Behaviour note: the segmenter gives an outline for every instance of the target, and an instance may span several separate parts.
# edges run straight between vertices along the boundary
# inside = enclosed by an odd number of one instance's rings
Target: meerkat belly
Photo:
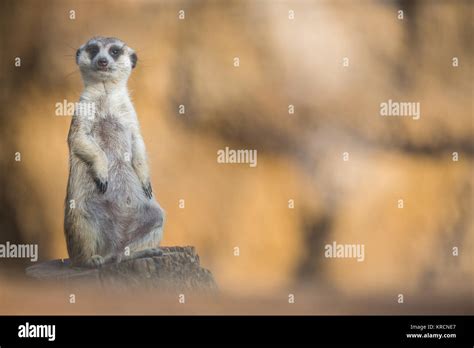
[[[132,149],[131,138],[131,133],[119,120],[112,116],[99,119],[95,124],[92,130],[93,137],[100,147],[105,153],[110,164],[122,164],[131,166],[131,153]]]
[[[93,136],[100,147],[104,152],[108,160],[108,190],[103,196],[104,199],[118,205],[124,204],[130,206],[137,203],[144,200],[141,185],[135,172],[132,165],[132,138],[131,131],[117,118],[111,116],[98,120],[93,129]]]
[[[112,117],[107,117],[98,121],[93,128],[92,133],[95,140],[106,155],[108,162],[108,190],[103,194],[95,191],[94,197],[88,203],[90,209],[98,213],[97,218],[103,220],[101,224],[107,227],[108,233],[111,240],[119,243],[126,238],[125,234],[129,233],[129,229],[130,225],[139,214],[146,202],[142,187],[132,165],[132,138],[130,130],[116,118]]]

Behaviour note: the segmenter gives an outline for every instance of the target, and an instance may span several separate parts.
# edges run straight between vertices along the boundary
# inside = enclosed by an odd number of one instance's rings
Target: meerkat
[[[145,146],[140,130],[138,119],[128,93],[127,82],[132,70],[137,65],[137,56],[134,50],[117,38],[94,37],[78,49],[76,55],[76,62],[80,70],[84,86],[78,105],[85,108],[78,107],[72,119],[68,136],[69,154],[69,173],[65,209],[64,228],[68,252],[73,265],[96,267],[110,261],[119,262],[125,258],[131,258],[161,255],[159,244],[163,235],[164,212],[153,196]]]

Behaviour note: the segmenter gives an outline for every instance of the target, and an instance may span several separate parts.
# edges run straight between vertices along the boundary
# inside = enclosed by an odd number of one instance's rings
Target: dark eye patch
[[[99,45],[92,44],[86,47],[86,52],[88,53],[91,60],[99,53],[100,49],[98,46]]]
[[[109,52],[110,56],[116,60],[123,52],[122,48],[117,46],[112,46],[111,48],[110,46]]]

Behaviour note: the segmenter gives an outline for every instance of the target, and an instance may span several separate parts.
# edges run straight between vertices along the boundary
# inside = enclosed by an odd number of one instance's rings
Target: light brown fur
[[[81,105],[94,105],[94,114],[87,114],[77,111],[71,123],[68,139],[70,154],[70,172],[67,191],[65,215],[65,233],[69,255],[75,265],[98,266],[111,260],[119,261],[124,258],[159,255],[161,251],[157,248],[162,238],[163,228],[163,211],[152,196],[150,179],[144,142],[141,135],[137,118],[128,94],[126,85],[129,74],[136,63],[136,54],[121,41],[113,38],[94,38],[78,50],[77,59],[85,85],[80,101]],[[113,54],[114,49],[121,52],[118,56]]]

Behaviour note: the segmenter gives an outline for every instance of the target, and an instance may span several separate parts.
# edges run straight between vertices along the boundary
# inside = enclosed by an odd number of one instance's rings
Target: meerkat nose
[[[107,67],[108,64],[108,60],[105,58],[100,58],[99,60],[98,58],[97,64],[101,67]]]

